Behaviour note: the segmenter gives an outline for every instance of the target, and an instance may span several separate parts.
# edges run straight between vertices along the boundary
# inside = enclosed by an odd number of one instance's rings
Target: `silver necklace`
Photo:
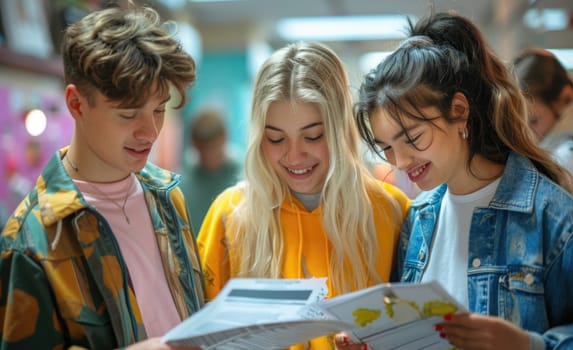
[[[111,202],[121,210],[127,223],[130,224],[130,220],[126,212],[126,205],[128,200],[129,194],[129,190],[131,187],[132,183],[130,180],[128,183],[124,200],[122,206],[117,202],[111,198],[104,192],[99,189],[94,185],[88,181],[85,182],[94,190]],[[76,164],[72,162],[67,153],[64,158],[68,164],[76,173],[80,173],[79,169]]]

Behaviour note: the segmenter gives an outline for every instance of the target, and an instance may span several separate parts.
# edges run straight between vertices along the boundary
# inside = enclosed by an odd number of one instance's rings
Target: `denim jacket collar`
[[[503,174],[499,185],[489,206],[493,208],[504,209],[518,212],[531,213],[534,209],[534,198],[539,182],[539,173],[529,159],[515,153],[511,152],[508,157],[505,170]]]
[[[498,187],[490,203],[489,207],[518,212],[533,212],[534,197],[539,181],[539,174],[529,159],[515,153],[511,152],[508,157],[507,163]],[[426,192],[417,197],[411,206],[416,207],[428,205],[435,206],[438,211],[447,188],[447,184],[442,184],[433,191]]]

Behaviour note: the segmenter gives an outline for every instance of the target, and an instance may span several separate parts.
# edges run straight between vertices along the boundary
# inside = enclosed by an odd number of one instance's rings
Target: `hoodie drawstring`
[[[297,218],[298,248],[298,264],[297,268],[298,274],[298,278],[307,277],[308,273],[303,262],[303,252],[302,254],[303,246],[302,221],[300,211],[296,204],[293,202],[291,194],[288,194],[291,207],[293,207],[296,213]]]

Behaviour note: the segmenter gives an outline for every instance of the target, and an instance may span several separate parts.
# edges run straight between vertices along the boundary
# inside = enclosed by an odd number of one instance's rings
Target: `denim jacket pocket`
[[[543,332],[548,326],[548,322],[545,305],[545,291],[543,281],[543,269],[530,266],[520,265],[508,265],[507,273],[500,277],[498,306],[499,312],[499,316],[516,324],[521,324],[523,328],[532,331]]]
[[[507,273],[501,281],[501,286],[514,293],[537,294],[544,294],[543,277],[543,269],[534,267],[522,265],[508,265]]]

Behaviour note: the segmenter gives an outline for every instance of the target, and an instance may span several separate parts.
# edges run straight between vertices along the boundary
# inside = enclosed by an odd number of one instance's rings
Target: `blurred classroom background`
[[[160,139],[156,144],[151,160],[168,169],[180,172],[193,156],[189,140],[189,121],[197,111],[207,108],[215,108],[221,111],[228,126],[228,148],[241,159],[245,149],[252,82],[260,64],[274,50],[289,42],[303,40],[322,41],[331,46],[343,59],[349,74],[352,90],[356,91],[361,77],[398,44],[403,37],[407,18],[415,20],[432,10],[439,11],[453,10],[475,21],[499,55],[508,62],[524,48],[534,46],[550,49],[571,73],[573,69],[573,1],[568,0],[220,0],[134,0],[137,5],[148,5],[157,9],[165,20],[170,19],[183,46],[197,61],[197,81],[189,93],[190,101],[184,108],[169,114]],[[64,27],[92,10],[106,5],[110,1],[96,0],[0,0],[0,228],[17,204],[32,187],[43,166],[54,151],[68,143],[72,132],[73,122],[65,107],[63,92],[63,71],[58,53],[60,34]]]

